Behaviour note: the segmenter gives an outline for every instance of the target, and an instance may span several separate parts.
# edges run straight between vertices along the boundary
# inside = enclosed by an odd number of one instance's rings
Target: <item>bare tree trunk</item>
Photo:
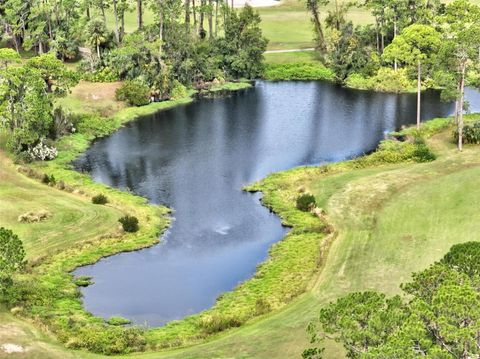
[[[190,26],[190,0],[185,0],[184,4],[185,12],[185,23],[187,28],[191,27]]]
[[[461,68],[461,72],[460,93],[459,109],[458,118],[458,150],[461,151],[463,150],[463,125],[464,125],[463,121],[464,101],[465,77],[466,63],[462,61]]]
[[[209,0],[209,9],[208,16],[209,34],[209,38],[212,39],[213,37],[213,7],[212,0]]]
[[[376,39],[376,45],[377,51],[380,55],[380,47],[379,32],[378,19],[376,19],[375,27]]]
[[[117,43],[120,43],[119,23],[118,14],[117,4],[117,0],[113,0],[113,8],[115,25],[114,26],[114,32]]]
[[[125,11],[123,7],[122,6],[122,10],[120,12],[120,31],[119,35],[120,39],[120,42],[122,42],[125,34]]]
[[[197,33],[197,20],[196,9],[196,5],[195,0],[192,0],[193,19],[194,23],[194,33]]]
[[[205,10],[206,0],[201,0],[200,17],[200,27],[199,32],[202,33],[204,32],[204,24]]]
[[[421,129],[420,128],[421,118],[421,70],[422,72],[420,60],[417,66],[417,130]]]
[[[139,30],[143,28],[143,0],[137,0],[137,22],[138,28]]]
[[[312,14],[318,38],[318,47],[321,52],[325,54],[326,50],[325,40],[321,24],[320,17],[317,6],[313,6],[311,9]]]
[[[393,26],[394,24],[394,38],[393,36],[394,40],[397,35],[397,22],[396,13],[394,16]],[[398,63],[397,58],[395,58],[394,63],[394,71],[397,71],[398,69]]]
[[[218,28],[219,6],[219,0],[216,0],[215,3],[215,37],[217,37],[218,33]]]

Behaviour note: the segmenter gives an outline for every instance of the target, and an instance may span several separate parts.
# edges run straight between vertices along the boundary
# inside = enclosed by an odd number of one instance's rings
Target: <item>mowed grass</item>
[[[15,167],[4,153],[0,151],[0,196],[1,200],[0,211],[0,226],[13,230],[23,241],[29,260],[70,247],[76,243],[110,232],[118,227],[118,219],[123,215],[120,211],[108,206],[93,205],[88,198],[58,190],[26,177],[18,172]],[[50,212],[52,216],[44,221],[37,223],[20,223],[17,217],[30,211],[37,213],[43,210]]]

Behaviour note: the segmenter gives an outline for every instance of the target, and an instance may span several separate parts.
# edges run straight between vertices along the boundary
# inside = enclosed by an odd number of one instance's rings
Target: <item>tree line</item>
[[[442,98],[456,103],[455,120],[458,125],[458,148],[462,150],[463,136],[463,112],[468,108],[464,98],[467,81],[480,83],[480,7],[465,0],[457,0],[446,5],[438,0],[368,0],[352,3],[340,3],[336,0],[333,9],[328,11],[324,22],[322,22],[321,7],[329,4],[330,0],[306,0],[306,7],[311,13],[315,31],[317,48],[323,62],[335,71],[338,81],[347,81],[351,79],[371,78],[383,72],[387,74],[386,81],[391,81],[393,87],[400,87],[400,80],[408,81],[415,79],[418,99],[417,112],[417,129],[420,125],[421,107],[421,90],[426,87],[442,88]],[[374,20],[374,24],[354,26],[352,22],[347,20],[348,9],[353,6],[358,6],[369,10]]]

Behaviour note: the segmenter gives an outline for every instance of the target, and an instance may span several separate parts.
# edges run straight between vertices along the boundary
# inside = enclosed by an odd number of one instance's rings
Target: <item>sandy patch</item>
[[[4,343],[6,344],[2,344],[0,347],[5,353],[10,354],[17,353],[21,353],[25,351],[25,349],[21,346],[16,344],[8,343]]]

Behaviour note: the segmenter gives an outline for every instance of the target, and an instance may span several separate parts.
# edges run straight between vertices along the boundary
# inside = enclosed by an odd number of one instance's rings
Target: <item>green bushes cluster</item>
[[[299,196],[296,201],[296,205],[297,209],[298,209],[305,212],[311,211],[316,205],[316,201],[314,195],[306,193]]]
[[[381,142],[376,152],[375,152],[368,156],[360,157],[352,161],[355,167],[360,168],[384,164],[391,164],[405,162],[417,162],[419,163],[432,161],[436,159],[435,155],[421,139],[416,139],[412,142],[409,141],[403,142],[395,140],[385,140]]]
[[[97,196],[92,197],[92,203],[94,204],[103,205],[107,203],[108,203],[108,199],[105,195],[101,194],[95,195]]]
[[[133,233],[138,231],[139,229],[139,222],[137,218],[135,216],[131,216],[127,215],[119,219],[119,221],[122,225],[123,228],[125,232]]]
[[[464,125],[463,132],[463,141],[464,143],[475,144],[480,144],[480,121],[476,121],[476,122],[469,124]],[[455,142],[458,142],[458,129],[454,131],[454,138]]]
[[[145,85],[138,81],[126,80],[119,89],[116,90],[116,99],[120,101],[124,101],[133,106],[143,106],[149,104],[150,100],[150,91],[149,87]]]
[[[76,121],[77,132],[89,136],[101,137],[111,133],[119,126],[110,119],[106,118],[102,118],[97,115],[83,114],[76,117],[75,123]]]
[[[408,74],[405,69],[394,70],[389,68],[380,68],[374,76],[370,77],[366,77],[357,73],[353,73],[348,76],[345,81],[345,85],[350,88],[366,90],[372,90],[384,92],[406,92],[415,90],[415,84],[408,78]]]
[[[100,68],[93,72],[83,71],[83,76],[82,76],[84,80],[92,82],[98,82],[102,83],[107,82],[113,82],[118,81],[120,80],[118,74],[110,67],[106,66]]]
[[[301,63],[269,64],[266,68],[263,77],[267,80],[277,81],[282,80],[333,80],[334,76],[333,71],[327,68],[319,62],[310,62],[308,63]]]
[[[69,340],[66,344],[67,347],[73,349],[85,349],[97,353],[106,355],[123,354],[127,354],[133,352],[141,351],[145,349],[146,343],[142,330],[136,327],[124,328],[116,326],[103,325],[99,325],[93,326],[93,325],[83,328],[79,328],[76,332],[76,337]]]
[[[220,314],[213,314],[211,315],[207,315],[203,316],[200,322],[201,329],[207,334],[212,334],[220,332],[233,327],[239,327],[242,323],[242,321],[232,316],[228,316]]]
[[[44,174],[42,180],[40,181],[44,184],[50,185],[54,185],[56,184],[56,180],[54,176],[55,175],[52,175]]]

